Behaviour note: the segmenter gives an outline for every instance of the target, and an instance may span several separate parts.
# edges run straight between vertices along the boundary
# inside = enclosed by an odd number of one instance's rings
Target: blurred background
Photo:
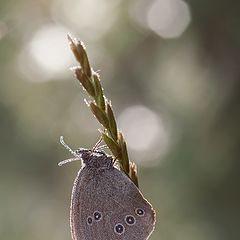
[[[137,163],[138,167],[140,187],[157,211],[157,224],[150,240],[220,240],[239,240],[240,194],[239,190],[240,114],[240,1],[150,0],[135,0],[131,1],[119,0],[40,0],[34,1],[26,0],[12,1],[0,0],[0,7],[0,147],[0,240],[21,240],[40,239],[63,240],[70,239],[69,216],[70,195],[74,179],[79,168],[79,162],[73,163],[61,168],[57,166],[58,162],[69,157],[69,153],[59,144],[59,136],[64,135],[66,142],[74,149],[80,146],[91,148],[99,138],[98,125],[83,100],[88,97],[69,70],[76,62],[69,49],[66,34],[71,33],[85,42],[91,63],[95,70],[99,70],[106,95],[112,102],[119,126],[125,135],[131,160]]]

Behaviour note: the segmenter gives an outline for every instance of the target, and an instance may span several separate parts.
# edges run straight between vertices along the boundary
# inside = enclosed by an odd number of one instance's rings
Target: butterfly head
[[[59,167],[67,163],[74,161],[82,160],[87,166],[95,168],[108,167],[113,165],[113,161],[112,157],[107,155],[103,150],[103,149],[107,147],[104,145],[99,147],[100,141],[97,142],[95,146],[91,149],[79,148],[78,149],[74,151],[64,142],[63,137],[62,135],[60,138],[60,143],[75,157],[68,159],[64,160],[58,163]]]

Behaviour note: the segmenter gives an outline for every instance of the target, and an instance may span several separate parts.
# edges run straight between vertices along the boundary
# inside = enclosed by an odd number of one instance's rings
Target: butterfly
[[[154,228],[155,222],[155,212],[150,203],[145,199],[140,191],[124,172],[120,171],[114,164],[114,160],[112,156],[106,154],[101,147],[97,147],[97,143],[92,150],[80,148],[75,151],[68,147],[61,136],[60,142],[75,156],[59,163],[60,166],[66,163],[78,160],[82,160],[83,164],[75,179],[72,191],[70,213],[70,223],[72,240],[111,240],[115,239],[132,240],[147,240]]]

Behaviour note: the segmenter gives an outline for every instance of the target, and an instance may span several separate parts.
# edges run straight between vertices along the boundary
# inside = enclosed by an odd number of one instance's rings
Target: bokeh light
[[[134,161],[142,163],[149,164],[149,161],[159,159],[159,156],[165,154],[167,149],[169,141],[169,136],[166,128],[163,123],[163,120],[161,119],[159,114],[157,114],[148,108],[144,106],[140,105],[131,106],[126,109],[122,112],[118,118],[119,126],[125,136],[128,143],[129,149],[133,151],[133,155]]]
[[[147,21],[150,28],[151,29],[159,35],[164,38],[175,38],[180,36],[186,29],[189,24],[191,19],[190,15],[190,11],[188,6],[184,1],[180,0],[155,0],[149,8],[147,15]]]
[[[187,3],[182,0],[158,0],[150,1],[140,0],[138,1],[133,1],[130,9],[129,10],[129,14],[136,23],[140,26],[146,29],[150,29],[158,35],[163,38],[177,38],[181,36],[188,27],[191,21],[191,16],[190,9]]]
[[[47,25],[38,30],[33,37],[30,43],[30,53],[35,61],[46,71],[62,71],[65,66],[70,63],[71,55],[68,46],[66,46],[66,37],[67,29],[63,28],[63,27],[51,25]]]
[[[117,8],[120,0],[110,1],[112,0],[101,0],[97,1],[81,0],[72,0],[68,1],[62,0],[57,0],[53,2],[51,10],[53,17],[55,20],[61,23],[65,20],[64,23],[67,24],[73,28],[78,29],[81,33],[82,37],[86,38],[90,40],[97,40],[102,37],[103,37],[112,26],[116,18],[118,13]]]
[[[54,24],[47,24],[40,27],[33,35],[31,40],[25,47],[19,57],[19,65],[21,72],[25,75],[27,80],[34,81],[45,81],[53,79],[58,77],[65,73],[66,66],[70,66],[70,64],[73,60],[71,53],[67,44],[67,36],[68,30],[62,26]],[[28,63],[29,67],[30,68],[26,68],[26,63]]]

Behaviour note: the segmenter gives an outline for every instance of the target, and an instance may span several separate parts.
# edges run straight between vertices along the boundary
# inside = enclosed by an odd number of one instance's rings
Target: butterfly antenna
[[[77,158],[70,158],[62,161],[58,163],[58,166],[61,166],[67,163],[74,162],[72,161],[77,161],[81,160],[79,157]]]
[[[99,150],[99,148],[98,148],[101,143],[103,139],[102,140],[102,135],[98,141],[97,141],[95,145],[92,149],[91,151],[93,152],[97,150]]]
[[[105,143],[104,145],[97,147],[96,151],[97,150],[102,150],[108,148],[108,147]]]
[[[80,156],[76,154],[77,153],[73,151],[64,141],[63,136],[60,136],[60,143],[72,154],[75,158],[79,158]]]

